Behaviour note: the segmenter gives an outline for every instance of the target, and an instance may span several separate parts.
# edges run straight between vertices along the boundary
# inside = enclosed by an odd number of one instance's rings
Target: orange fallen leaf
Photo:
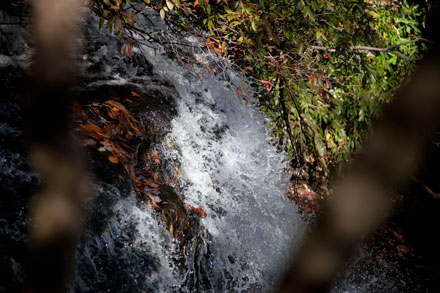
[[[152,151],[150,154],[151,158],[158,164],[160,164],[160,160],[158,156],[156,151]]]
[[[108,100],[104,102],[106,103],[105,104],[112,106],[120,110],[124,110],[125,108],[122,104],[113,100]]]
[[[120,114],[119,110],[118,112],[110,111],[108,111],[108,114],[110,118],[114,119],[118,118],[118,117]]]
[[[105,146],[112,146],[112,143],[107,140],[104,140],[100,141],[100,145],[101,144]]]
[[[149,183],[148,184],[149,187],[155,188],[159,187],[159,184],[153,182],[151,182]]]
[[[212,48],[216,47],[215,46],[215,43],[210,39],[208,37],[205,41],[207,47]]]
[[[406,245],[400,244],[398,246],[397,244],[397,248],[402,254],[406,254],[409,252],[409,248]]]
[[[83,146],[96,145],[96,141],[92,139],[84,139],[82,143],[83,143]]]
[[[141,96],[137,93],[133,91],[131,91],[132,96],[137,97]]]
[[[161,182],[161,179],[159,174],[158,173],[154,173],[156,174],[153,174],[153,178],[155,182]]]
[[[161,190],[157,187],[156,189],[151,189],[148,191],[154,195],[160,194]]]
[[[115,164],[117,164],[119,162],[117,158],[113,156],[109,156],[108,159],[109,161]]]
[[[103,129],[96,125],[92,124],[81,124],[80,127],[84,129],[92,132],[103,133]]]
[[[208,216],[207,215],[207,213],[201,208],[197,208],[191,205],[185,205],[186,209],[192,210],[193,211],[199,214],[204,217]]]
[[[403,236],[399,233],[395,231],[393,231],[394,236],[395,236],[398,240],[403,241]]]

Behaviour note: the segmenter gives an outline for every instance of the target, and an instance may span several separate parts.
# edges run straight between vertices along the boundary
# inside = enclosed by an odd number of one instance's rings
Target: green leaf
[[[212,31],[216,30],[215,29],[215,27],[212,20],[210,18],[208,21],[208,28]]]
[[[253,30],[253,31],[257,32],[258,27],[257,29],[257,23],[256,25],[255,20],[252,20],[251,25],[251,26]]]
[[[105,19],[104,16],[102,16],[99,23],[99,29],[101,29],[103,25]]]

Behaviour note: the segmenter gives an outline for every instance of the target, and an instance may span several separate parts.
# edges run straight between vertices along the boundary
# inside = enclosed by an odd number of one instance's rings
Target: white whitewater
[[[200,222],[211,237],[208,244],[212,252],[210,267],[205,268],[215,289],[219,291],[256,289],[265,290],[273,288],[282,268],[286,265],[295,240],[301,237],[304,226],[291,203],[286,200],[285,195],[288,189],[286,178],[283,178],[283,169],[287,164],[286,156],[276,151],[275,147],[270,144],[263,116],[253,106],[243,106],[236,92],[241,82],[233,71],[226,72],[227,78],[218,78],[212,74],[202,79],[194,73],[198,69],[193,67],[190,71],[165,57],[160,50],[153,50],[144,46],[143,50],[154,65],[154,71],[174,85],[179,94],[178,105],[178,115],[172,122],[172,128],[169,136],[179,150],[169,153],[181,162],[182,175],[180,186],[186,202],[204,209],[209,215]],[[201,55],[196,55],[198,61]],[[210,57],[205,55],[205,60]]]

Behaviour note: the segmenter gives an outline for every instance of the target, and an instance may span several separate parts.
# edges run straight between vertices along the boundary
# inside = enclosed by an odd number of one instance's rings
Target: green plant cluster
[[[424,24],[425,8],[399,0],[206,0],[187,1],[181,0],[150,1],[145,0],[145,4],[157,9],[163,19],[180,19],[179,24],[183,27],[190,23],[209,31],[211,41],[242,69],[257,90],[260,106],[272,122],[270,126],[278,140],[279,146],[288,151],[296,168],[301,168],[303,176],[327,176],[329,171],[339,166],[358,150],[361,142],[370,130],[373,121],[380,116],[382,106],[389,101],[401,84],[405,82],[426,49],[425,40],[421,39],[421,30]],[[119,18],[119,23],[133,25],[133,20],[115,17],[121,11],[110,6],[128,4],[128,0],[95,0],[108,8],[101,9],[103,19],[111,28]],[[131,13],[134,19],[139,10]]]

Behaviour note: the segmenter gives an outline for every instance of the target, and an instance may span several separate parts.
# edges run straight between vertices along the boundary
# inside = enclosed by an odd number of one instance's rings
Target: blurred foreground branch
[[[73,75],[75,68],[72,56],[75,52],[76,32],[81,16],[81,0],[32,0],[34,18],[35,54],[31,69],[32,79],[23,100],[22,107],[24,112],[25,132],[32,165],[42,178],[42,185],[32,200],[30,208],[29,247],[29,266],[26,290],[33,292],[64,292],[73,264],[75,243],[79,233],[83,203],[89,199],[92,190],[89,177],[85,171],[79,148],[70,134],[69,123],[69,89],[73,81]]]
[[[391,202],[389,196],[393,191],[401,189],[410,180],[413,173],[422,160],[431,136],[440,118],[440,56],[438,48],[434,48],[423,62],[408,84],[400,90],[394,101],[386,109],[382,120],[364,147],[362,153],[353,166],[348,169],[335,189],[334,198],[328,202],[315,229],[306,240],[299,252],[294,263],[280,287],[280,292],[316,292],[325,291],[333,279],[349,258],[353,247],[363,235],[371,232],[383,222],[391,209]]]

